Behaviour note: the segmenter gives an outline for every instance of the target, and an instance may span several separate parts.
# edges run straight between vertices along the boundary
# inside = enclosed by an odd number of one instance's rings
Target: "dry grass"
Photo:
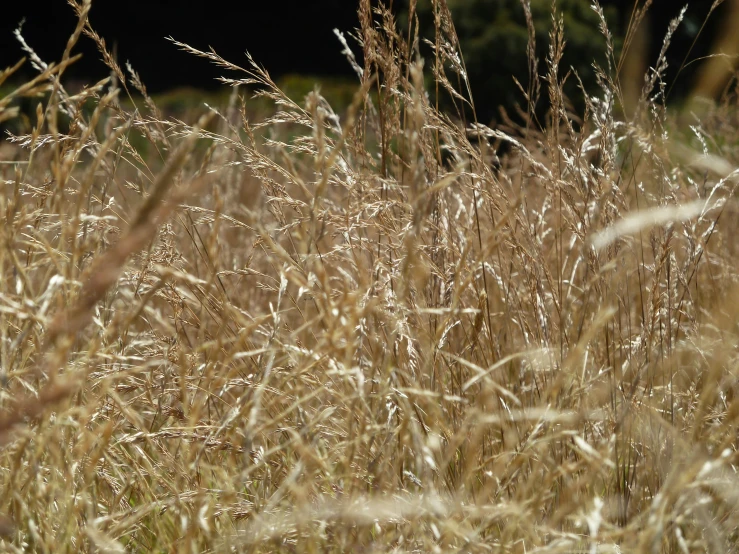
[[[359,10],[364,59],[354,60],[361,81],[351,108],[338,116],[316,91],[301,106],[282,94],[264,70],[250,60],[243,70],[210,53],[179,45],[224,67],[235,90],[230,105],[193,125],[163,118],[152,101],[128,111],[118,99],[132,88],[147,96],[137,77],[105,55],[114,77],[70,97],[60,78],[82,33],[106,47],[87,25],[89,2],[73,3],[81,21],[58,65],[47,65],[27,50],[40,75],[0,102],[0,117],[13,118],[12,99],[20,96],[49,95],[28,132],[13,138],[1,165],[0,415],[0,541],[7,552],[736,552],[739,534],[737,345],[739,300],[734,192],[739,123],[734,105],[726,102],[680,133],[661,104],[659,73],[652,73],[632,122],[616,119],[620,90],[608,67],[601,72],[603,89],[582,118],[569,113],[561,91],[563,33],[555,17],[547,63],[532,61],[529,116],[492,130],[476,121],[461,124],[438,112],[425,95],[414,27],[398,32],[390,13],[361,0]],[[425,68],[462,103],[471,103],[446,4],[437,2],[436,53]],[[242,90],[254,86],[277,105],[267,120],[250,121]],[[552,106],[547,126],[537,124],[531,104],[545,94]],[[91,115],[79,107],[93,99]]]

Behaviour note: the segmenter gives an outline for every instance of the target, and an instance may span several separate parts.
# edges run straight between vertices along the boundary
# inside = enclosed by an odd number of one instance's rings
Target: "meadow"
[[[175,41],[171,44],[223,69],[225,96],[182,118],[164,114],[131,67],[121,67],[88,22],[89,1],[70,3],[80,19],[58,61],[41,60],[27,44],[25,61],[0,72],[0,86],[11,82],[21,63],[32,64],[39,76],[10,89],[0,101],[0,120],[12,130],[0,143],[0,438],[0,548],[7,552],[302,552],[723,553],[739,551],[739,382],[739,286],[736,200],[739,118],[733,93],[694,112],[666,108],[663,63],[646,75],[638,102],[625,118],[617,55],[609,45],[607,67],[596,68],[602,90],[585,96],[586,112],[574,114],[561,86],[569,71],[559,65],[568,32],[554,12],[547,59],[529,59],[531,80],[521,85],[522,108],[491,127],[477,120],[447,3],[436,0],[435,58],[420,59],[415,25],[400,29],[387,7],[358,1],[358,45],[348,35],[346,53],[357,79],[352,98],[335,108],[317,88],[300,96],[285,94],[256,59],[231,60]],[[74,93],[65,90],[63,77],[79,40],[95,40],[112,77]],[[427,84],[455,99],[460,111],[440,110]],[[20,98],[35,103],[31,118],[17,110]],[[534,107],[545,100],[550,107],[543,118]]]

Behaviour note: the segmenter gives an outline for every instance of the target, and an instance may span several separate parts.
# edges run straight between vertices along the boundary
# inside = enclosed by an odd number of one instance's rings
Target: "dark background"
[[[349,67],[341,53],[342,47],[332,31],[334,27],[348,33],[357,25],[356,6],[354,0],[275,0],[271,1],[195,0],[93,0],[90,16],[91,25],[106,41],[109,49],[116,45],[119,64],[129,60],[151,92],[155,92],[181,86],[216,87],[215,77],[224,73],[209,62],[181,51],[164,38],[168,36],[202,50],[211,46],[223,57],[242,67],[246,65],[245,50],[276,76],[288,73],[323,75],[350,75]],[[20,21],[25,18],[22,34],[45,62],[59,60],[77,20],[72,9],[64,0],[1,0],[3,5],[0,20],[0,66],[7,67],[22,57],[23,53],[13,34]],[[83,35],[73,52],[83,54],[84,58],[69,69],[66,76],[85,80],[101,78],[108,74],[92,41]],[[24,76],[33,74],[29,65]]]
[[[353,76],[333,29],[341,29],[358,55],[360,50],[348,35],[358,24],[356,13],[358,0],[93,0],[90,20],[93,27],[106,40],[109,50],[114,47],[120,65],[129,60],[152,94],[184,86],[213,89],[221,86],[215,78],[228,73],[210,62],[181,51],[164,37],[170,36],[204,51],[211,45],[221,56],[242,67],[248,65],[244,53],[247,49],[257,62],[265,67],[274,78],[293,73],[315,76]],[[8,67],[24,55],[12,32],[24,18],[23,36],[45,61],[58,61],[77,22],[73,11],[65,0],[0,0],[3,4],[0,19],[0,67]],[[688,18],[681,26],[668,55],[673,70],[679,66],[713,0],[691,0]],[[65,72],[65,78],[86,82],[103,78],[109,74],[91,40],[83,35],[73,52],[83,54],[83,59]],[[684,2],[675,0],[654,0],[651,12],[652,38],[649,60],[654,63],[670,19],[676,16]],[[611,26],[617,33],[633,7],[633,0],[602,0],[602,5],[618,8],[616,22]],[[709,25],[691,59],[707,52],[713,34]],[[476,100],[491,98],[491,104],[506,102],[486,90],[483,84],[475,93]],[[490,78],[488,68],[502,64],[501,59],[493,59],[476,78],[478,83]],[[23,79],[32,76],[34,71],[28,62],[18,76]],[[514,89],[508,72],[504,81],[507,88]],[[525,68],[524,48],[510,55],[520,55]],[[405,0],[394,0],[397,8]],[[720,21],[720,12],[713,22]],[[419,0],[419,5],[429,0]]]

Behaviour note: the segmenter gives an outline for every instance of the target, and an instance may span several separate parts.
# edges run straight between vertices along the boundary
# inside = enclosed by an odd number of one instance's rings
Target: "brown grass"
[[[82,33],[106,47],[86,22],[90,2],[73,3],[81,21],[58,65],[47,65],[27,50],[40,75],[0,101],[0,118],[16,118],[12,100],[25,95],[46,97],[28,131],[7,139],[14,159],[1,165],[0,322],[0,541],[7,552],[736,552],[739,530],[737,342],[739,314],[735,200],[738,115],[729,101],[680,129],[660,101],[661,73],[652,73],[631,122],[616,119],[621,91],[610,67],[600,71],[603,90],[580,116],[568,112],[561,85],[566,69],[558,67],[566,34],[555,15],[546,63],[531,60],[530,105],[498,128],[452,120],[430,103],[423,87],[423,70],[473,108],[446,2],[436,2],[436,59],[421,65],[414,26],[398,31],[390,11],[359,1],[361,81],[351,107],[338,115],[316,90],[299,103],[286,96],[253,60],[240,69],[215,54],[176,44],[223,67],[234,91],[229,104],[195,125],[162,117],[137,76],[104,54],[114,77],[70,96],[60,78]],[[244,90],[253,87],[276,104],[270,118],[252,122]],[[537,125],[532,104],[540,94],[552,104],[547,126]]]

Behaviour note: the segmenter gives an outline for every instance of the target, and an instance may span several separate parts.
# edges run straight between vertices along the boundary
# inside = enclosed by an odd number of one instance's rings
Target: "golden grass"
[[[234,90],[230,102],[194,124],[163,117],[135,74],[104,53],[114,78],[68,95],[60,78],[82,33],[106,47],[86,22],[90,2],[74,3],[80,22],[59,64],[47,65],[27,50],[40,75],[0,101],[0,118],[17,118],[12,101],[22,96],[46,97],[28,131],[8,138],[1,165],[0,334],[0,541],[7,552],[735,552],[739,534],[737,347],[739,307],[735,205],[736,109],[730,102],[714,108],[682,139],[659,99],[659,73],[650,80],[632,122],[615,118],[621,92],[608,68],[600,71],[603,89],[580,119],[567,112],[559,66],[565,35],[555,17],[547,64],[533,64],[527,120],[492,129],[475,120],[463,124],[439,112],[426,96],[414,27],[398,32],[390,12],[358,2],[363,58],[354,61],[361,79],[350,108],[338,115],[317,91],[296,104],[250,58],[242,69],[211,53],[176,44],[223,67]],[[426,64],[437,82],[473,108],[446,3],[437,2],[437,59]],[[243,91],[250,86],[276,104],[264,120],[251,121]],[[547,126],[537,125],[532,104],[545,93],[552,107]]]

